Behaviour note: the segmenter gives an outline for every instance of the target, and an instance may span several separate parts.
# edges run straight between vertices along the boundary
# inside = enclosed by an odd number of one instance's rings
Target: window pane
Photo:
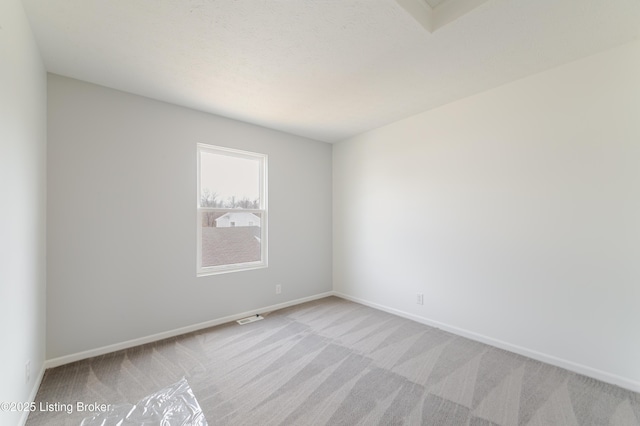
[[[202,212],[201,223],[202,229],[202,267],[207,267],[261,261],[261,236],[262,214],[239,211],[235,212]]]
[[[260,208],[260,161],[256,159],[251,159],[229,155],[223,155],[209,152],[201,151],[200,180],[201,193],[200,202],[201,207],[234,208],[256,209]]]

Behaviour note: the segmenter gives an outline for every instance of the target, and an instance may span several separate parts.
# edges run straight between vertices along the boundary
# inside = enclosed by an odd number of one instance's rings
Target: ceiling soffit
[[[452,22],[475,9],[489,0],[394,0],[404,9],[419,23],[430,33]]]

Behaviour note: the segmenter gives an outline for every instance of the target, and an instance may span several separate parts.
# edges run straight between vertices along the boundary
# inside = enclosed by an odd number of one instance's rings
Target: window
[[[267,155],[202,144],[198,144],[197,211],[197,276],[267,267]]]

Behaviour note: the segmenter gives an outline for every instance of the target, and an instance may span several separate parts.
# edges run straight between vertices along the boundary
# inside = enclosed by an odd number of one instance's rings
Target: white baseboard
[[[56,358],[50,359],[45,362],[44,368],[51,368],[71,363],[77,361],[133,347],[196,331],[234,321],[250,316],[273,311],[334,295],[333,290],[315,295],[261,308],[224,317],[168,331],[126,341]]]
[[[46,368],[44,363],[43,363],[36,379],[33,386],[29,396],[27,402],[34,402],[38,391],[42,382]],[[19,424],[24,426],[27,420],[30,413],[29,411],[25,411],[22,415]]]
[[[399,316],[467,338],[518,354],[586,376],[636,392],[640,394],[640,382],[636,381],[587,366],[506,342],[473,332],[413,314],[334,291],[332,295]]]
[[[30,401],[34,400],[46,368],[51,368],[93,357],[184,334],[233,321],[257,314],[269,312],[330,296],[335,296],[399,316],[467,338],[518,354],[611,384],[636,392],[640,394],[640,382],[540,352],[506,342],[437,321],[349,295],[334,291],[319,294],[237,314],[185,327],[94,349],[52,359],[46,361],[33,388]],[[22,423],[27,420],[25,415]]]

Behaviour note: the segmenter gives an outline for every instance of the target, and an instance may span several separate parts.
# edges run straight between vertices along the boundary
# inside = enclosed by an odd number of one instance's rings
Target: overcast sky
[[[225,200],[232,195],[239,199],[246,198],[253,200],[259,198],[259,162],[256,160],[220,155],[211,153],[201,152],[201,190],[207,189],[218,194],[220,200]]]

